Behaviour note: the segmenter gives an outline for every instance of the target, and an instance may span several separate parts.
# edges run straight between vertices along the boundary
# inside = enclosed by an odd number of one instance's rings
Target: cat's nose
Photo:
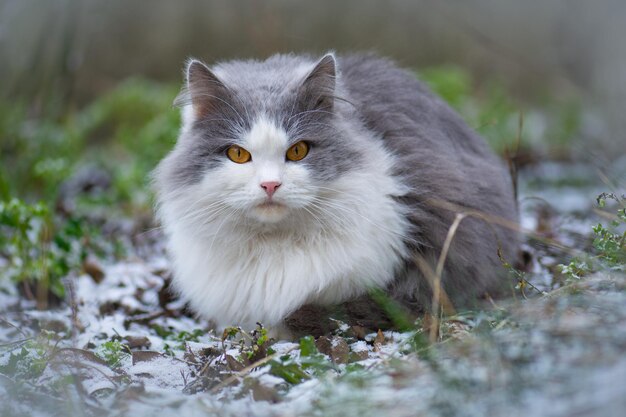
[[[272,181],[270,182],[264,182],[260,183],[261,188],[263,188],[266,192],[269,198],[271,198],[275,192],[276,190],[281,184],[280,182]]]

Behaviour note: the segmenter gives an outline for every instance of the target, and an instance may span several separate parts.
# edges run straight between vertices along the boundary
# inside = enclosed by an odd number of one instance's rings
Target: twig
[[[144,325],[148,324],[153,320],[162,316],[167,315],[167,310],[163,310],[152,313],[143,314],[139,314],[132,316],[128,317],[124,320],[125,324],[136,323]]]
[[[27,342],[33,339],[33,337],[29,337],[25,339],[21,339],[16,341],[5,343],[0,344],[0,348],[9,347],[15,345],[19,345]]]
[[[443,271],[444,264],[446,259],[453,239],[462,220],[466,218],[468,214],[462,213],[457,213],[455,218],[453,222],[448,231],[436,268],[435,272],[438,279],[440,282]]]
[[[1,321],[6,324],[15,329],[20,333],[26,338],[27,338],[31,337],[28,335],[21,329],[17,326],[5,319],[1,317],[0,316],[0,321]]]
[[[457,213],[453,222],[448,231],[435,271],[435,278],[433,291],[432,310],[433,322],[430,327],[429,338],[433,343],[437,337],[437,330],[439,326],[439,311],[441,288],[441,284],[444,265],[446,260],[454,237],[462,220],[468,216],[464,213]]]
[[[415,254],[413,259],[415,264],[422,273],[433,290],[434,292],[434,285],[436,278],[435,273],[430,264],[424,257],[419,254]],[[439,301],[442,309],[445,314],[450,315],[457,314],[452,303],[444,289],[440,289],[440,294]]]
[[[77,330],[79,322],[78,319],[78,308],[76,300],[76,295],[74,285],[72,280],[70,279],[68,283],[68,288],[70,297],[69,301],[71,309],[71,332],[72,344],[75,348],[77,345]]]
[[[429,263],[420,255],[416,254],[414,257],[414,262],[418,267],[430,285],[433,292],[433,306],[434,310],[431,315],[433,317],[432,322],[429,327],[429,339],[430,343],[436,343],[440,321],[439,318],[439,313],[440,305],[442,311],[449,315],[454,314],[455,310],[452,303],[447,295],[438,283],[438,279],[436,273],[432,269]]]
[[[514,195],[514,197],[519,209],[518,194],[518,188],[519,166],[519,155],[520,149],[521,139],[524,123],[524,116],[522,110],[519,113],[518,125],[518,129],[516,137],[515,148],[512,152],[509,152],[508,145],[505,149],[505,151],[509,168],[509,173],[511,178]]]

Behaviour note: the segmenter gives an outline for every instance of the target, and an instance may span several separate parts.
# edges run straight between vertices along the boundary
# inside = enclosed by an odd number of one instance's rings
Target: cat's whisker
[[[212,207],[222,204],[224,204],[223,201],[218,201],[205,205],[199,202],[190,206],[190,208],[182,213],[184,216],[195,213],[201,211],[209,209]]]
[[[230,207],[224,204],[223,206],[216,207],[211,210],[202,211],[197,213],[193,216],[187,218],[181,221],[181,223],[191,226],[191,228],[201,230],[206,226],[210,225],[213,222],[225,211]]]
[[[327,217],[330,217],[328,221],[324,221],[325,225],[331,230],[335,231],[340,230],[344,230],[349,229],[355,227],[355,222],[350,218],[343,213],[336,213],[331,211],[326,208],[315,203],[312,206],[316,208]]]
[[[343,102],[347,104],[350,104],[354,109],[358,109],[357,105],[344,97],[333,94],[331,94],[327,96],[329,97],[339,101]]]
[[[234,215],[240,210],[238,207],[237,209],[233,209],[231,213],[229,215],[225,216],[224,217],[224,218],[216,230],[208,250],[209,254],[211,251],[212,247],[219,235],[219,233],[222,227],[230,217],[234,217]]]
[[[346,191],[326,187],[322,187],[319,186],[315,187],[319,190],[322,190],[331,191],[335,194],[340,195],[346,195]],[[366,204],[369,202],[363,198],[362,197],[357,195],[351,194],[350,196],[350,200],[354,201],[359,203]],[[336,201],[336,199],[332,199],[326,196],[322,195],[318,195],[315,197],[329,199],[329,201]]]
[[[212,212],[212,211],[222,207],[227,206],[223,201],[219,201],[205,206],[203,206],[197,209],[188,211],[183,213],[184,215],[178,220],[182,221],[193,220],[203,216]]]
[[[346,213],[343,213],[345,218],[350,218],[346,215],[350,214],[355,215],[361,218],[376,228],[390,235],[400,237],[403,241],[417,245],[421,243],[403,233],[399,233],[384,227],[378,224],[372,220],[366,217],[361,214],[349,209],[342,207],[333,206],[332,208],[339,209],[337,210],[342,210]]]
[[[311,110],[307,110],[299,112],[293,115],[288,118],[285,124],[288,126],[291,120],[295,117],[297,117],[302,116],[306,114],[317,113],[323,113],[333,115],[334,113],[330,111],[323,110],[317,109],[313,109]]]
[[[329,217],[337,223],[332,225],[332,227],[340,226],[338,227],[345,229],[349,229],[353,228],[357,226],[356,222],[354,218],[349,216],[345,212],[341,211],[338,212],[328,205],[326,205],[322,202],[314,200],[311,205],[319,209],[324,216]]]
[[[315,130],[311,128],[319,126],[330,128],[334,127],[331,124],[322,122],[317,122],[315,123],[311,123],[304,125],[301,129],[299,124],[294,124],[295,128],[290,128],[289,132],[290,136],[295,137],[304,136],[309,133],[312,134],[319,133]]]
[[[201,237],[206,237],[207,233],[207,229],[206,227],[210,225],[214,222],[219,218],[224,217],[224,220],[228,219],[228,215],[224,216],[224,214],[230,207],[226,206],[215,210],[208,215],[202,216],[198,218],[188,222],[188,225],[191,226],[189,230],[193,230],[193,233]]]
[[[297,101],[295,98],[292,102],[291,108],[288,114],[291,115],[293,115],[295,110],[295,107],[297,103]],[[292,118],[290,118],[284,123],[289,129],[290,127],[288,121]],[[296,122],[298,122],[297,120]]]
[[[235,113],[242,128],[246,125],[245,120],[242,116],[235,108],[232,104],[228,103],[228,101],[218,96],[206,93],[194,93],[194,97],[206,97],[218,100],[219,101],[227,106]]]
[[[327,199],[323,199],[319,197],[315,197],[321,204],[325,204],[336,209],[343,210],[347,213],[353,214],[361,218],[380,230],[381,230],[392,235],[398,236],[403,238],[403,240],[408,241],[414,243],[418,243],[404,234],[398,233],[394,231],[381,226],[363,214],[358,212],[343,205]]]
[[[309,213],[315,220],[322,229],[331,228],[332,228],[332,225],[328,223],[328,222],[318,215],[317,215],[311,210],[305,206],[305,207],[302,208]],[[323,209],[317,205],[313,204],[312,207],[313,208],[321,209],[323,212]]]
[[[205,226],[211,224],[215,220],[222,214],[230,208],[229,206],[225,205],[205,214],[199,215],[190,222],[190,225],[198,221],[200,225]]]

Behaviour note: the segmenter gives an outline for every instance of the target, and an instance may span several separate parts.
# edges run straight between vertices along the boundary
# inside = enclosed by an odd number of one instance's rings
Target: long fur
[[[174,268],[175,287],[197,312],[222,327],[230,325],[253,326],[257,320],[269,326],[279,326],[285,318],[305,305],[326,306],[360,299],[371,288],[380,288],[410,309],[421,309],[430,299],[429,287],[412,260],[416,254],[428,260],[436,260],[455,213],[428,204],[435,198],[515,221],[517,217],[511,186],[505,170],[480,138],[447,106],[407,72],[387,61],[370,55],[339,57],[328,55],[320,60],[294,55],[277,55],[265,61],[233,61],[216,65],[211,70],[197,61],[189,62],[186,92],[181,96],[183,124],[176,148],[161,162],[154,175],[158,198],[158,215],[164,227]],[[471,218],[460,226],[444,268],[443,288],[456,304],[471,302],[478,294],[497,288],[502,282],[497,249],[512,260],[518,247],[516,234]],[[285,149],[301,139],[311,144],[309,155],[300,162],[284,161]],[[283,208],[261,208],[266,196],[259,182],[278,179],[282,183],[274,197]],[[253,161],[237,165],[226,158],[225,149],[233,143],[251,152]]]

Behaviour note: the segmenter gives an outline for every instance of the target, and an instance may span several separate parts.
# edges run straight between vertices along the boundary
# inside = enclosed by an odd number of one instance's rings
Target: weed
[[[587,275],[593,271],[591,264],[586,260],[584,260],[578,257],[574,257],[568,264],[561,264],[557,265],[558,271],[565,276],[567,281],[576,281]]]
[[[329,370],[337,370],[336,366],[326,356],[319,352],[315,344],[315,339],[311,336],[305,336],[299,340],[300,350],[300,362],[303,370],[307,370],[314,375],[318,375]]]
[[[38,337],[26,340],[23,344],[17,345],[11,352],[7,361],[2,365],[0,365],[0,374],[6,375],[11,377],[18,381],[30,380],[38,377],[43,373],[56,346],[56,334],[52,332],[42,331]]]
[[[96,349],[94,353],[101,359],[107,363],[111,368],[119,368],[122,364],[123,360],[129,357],[130,353],[128,347],[120,342],[119,340],[113,339],[102,344]]]
[[[184,330],[177,333],[170,328],[165,328],[154,323],[151,327],[158,336],[166,341],[164,344],[164,351],[167,355],[174,356],[175,351],[186,351],[186,342],[199,342],[201,336],[205,335],[206,331],[202,329],[195,329],[190,332]]]
[[[84,260],[90,253],[102,254],[102,250],[89,237],[97,232],[81,219],[72,218],[55,221],[48,206],[44,203],[29,204],[17,199],[4,202],[0,201],[0,256],[8,262],[0,269],[6,277],[21,285],[29,298],[38,300],[43,308],[47,303],[48,290],[55,296],[62,299],[66,293],[62,280],[72,271],[78,271]]]
[[[626,266],[626,207],[624,203],[626,199],[624,196],[618,198],[615,194],[609,193],[604,193],[597,197],[597,202],[600,208],[606,207],[607,200],[613,200],[618,203],[619,207],[616,211],[615,217],[607,227],[600,223],[592,228],[595,235],[593,245],[597,252],[599,258],[607,264],[611,268],[623,270]]]
[[[562,264],[558,265],[558,270],[569,280],[579,280],[584,276],[603,269],[621,270],[622,271],[626,270],[626,207],[624,207],[624,197],[619,197],[612,193],[601,193],[597,199],[597,203],[600,208],[606,208],[607,202],[611,200],[617,203],[618,207],[612,221],[607,225],[599,223],[591,228],[594,234],[593,244],[594,254],[584,259],[577,257],[573,259],[567,264]]]
[[[267,330],[261,323],[257,323],[257,327],[249,334],[238,327],[227,327],[224,331],[222,337],[222,345],[224,352],[226,351],[225,340],[236,340],[240,352],[239,361],[245,366],[249,365],[274,353],[270,346],[274,343],[274,339],[269,338]]]

